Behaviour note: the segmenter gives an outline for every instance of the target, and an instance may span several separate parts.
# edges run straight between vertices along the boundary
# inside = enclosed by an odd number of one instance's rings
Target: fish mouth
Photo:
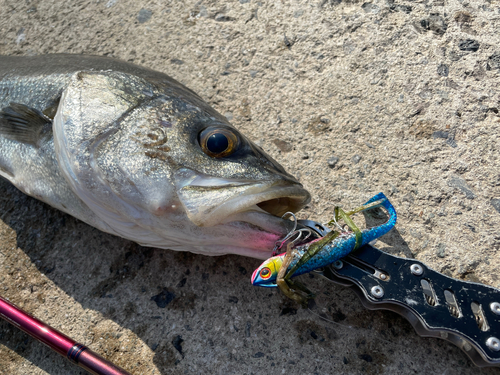
[[[302,201],[289,197],[281,197],[267,200],[266,200],[256,204],[259,208],[268,213],[274,216],[283,216],[287,212],[295,212],[299,210],[299,209],[303,207]]]
[[[210,227],[218,225],[231,225],[240,226],[244,223],[249,224],[257,230],[280,234],[286,234],[289,229],[288,221],[280,217],[287,212],[297,212],[310,201],[310,195],[299,183],[288,181],[260,182],[217,180],[206,178],[202,179],[198,177],[178,190],[178,195],[190,220],[199,227]]]
[[[310,200],[310,196],[308,192],[299,185],[293,186],[273,186],[260,193],[247,195],[238,201],[234,202],[229,201],[227,207],[221,207],[224,211],[228,211],[232,210],[232,213],[223,218],[219,224],[225,224],[245,222],[267,232],[275,233],[281,235],[288,233],[290,225],[286,225],[289,221],[282,218],[285,213],[290,212],[295,213],[304,207]]]

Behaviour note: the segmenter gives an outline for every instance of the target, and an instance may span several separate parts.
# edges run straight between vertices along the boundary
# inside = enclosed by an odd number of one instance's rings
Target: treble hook
[[[340,225],[335,218],[335,216],[332,220],[335,225],[342,233],[345,232],[343,227],[341,226]]]
[[[276,241],[275,246],[274,246],[272,255],[274,256],[277,255],[278,250],[279,250],[283,247],[284,243],[288,241],[296,232],[298,223],[295,214],[292,212],[285,212],[287,213],[283,214],[281,218],[284,219],[289,216],[293,217],[293,221],[294,225],[292,230],[288,232],[288,234],[281,240]]]
[[[297,236],[295,239],[291,240],[290,241],[291,244],[294,244],[301,239],[303,233],[307,232],[307,234],[305,238],[302,240],[304,241],[308,238],[310,237],[311,233],[312,233],[310,229],[306,228],[302,228],[298,230],[291,234],[290,239],[293,235],[297,234]]]
[[[306,238],[305,236],[303,239],[303,241],[307,240],[312,234],[312,233],[311,229],[307,228],[303,228],[298,231],[303,232],[307,232]]]

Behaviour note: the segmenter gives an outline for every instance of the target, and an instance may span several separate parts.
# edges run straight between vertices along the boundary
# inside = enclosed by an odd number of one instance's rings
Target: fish
[[[384,223],[377,226],[361,230],[359,236],[353,231],[339,233],[334,231],[329,232],[323,237],[315,239],[305,244],[302,244],[293,249],[293,257],[287,269],[287,272],[293,272],[289,277],[295,277],[329,265],[339,260],[358,248],[367,244],[387,233],[395,226],[397,219],[397,215],[395,209],[386,196],[382,193],[378,193],[359,208],[354,211],[358,212],[378,207],[384,207],[388,214],[388,220]],[[253,273],[251,277],[251,281],[252,285],[264,287],[277,287],[278,274],[281,267],[285,260],[286,252],[272,257],[263,262]],[[298,266],[296,270],[292,271],[298,264],[301,258],[309,251],[313,250],[314,245],[320,250],[303,264]]]
[[[128,239],[144,246],[211,255],[236,254],[262,259],[270,257],[276,241],[289,231],[291,222],[280,217],[286,212],[297,212],[310,201],[310,195],[300,182],[260,148],[241,133],[194,92],[164,73],[108,57],[57,54],[37,56],[0,56],[0,175],[23,192],[104,232]]]

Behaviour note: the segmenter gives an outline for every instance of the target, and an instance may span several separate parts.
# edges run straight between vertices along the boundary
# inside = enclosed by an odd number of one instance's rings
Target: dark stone
[[[348,317],[339,309],[336,310],[336,311],[331,314],[332,320],[335,322],[337,322],[345,320]]]
[[[262,352],[258,352],[254,354],[253,357],[256,358],[261,358],[265,356],[266,355]]]
[[[466,223],[464,225],[473,232],[476,232],[476,230],[474,226],[470,224]]]
[[[335,6],[341,4],[342,0],[323,0],[323,2],[321,4],[322,7],[327,4],[333,6]]]
[[[245,333],[246,337],[250,337],[250,333],[251,323],[247,321],[245,329]]]
[[[240,266],[239,269],[240,274],[245,275],[247,274],[247,271],[244,267]]]
[[[429,102],[425,102],[417,105],[417,106],[409,115],[409,117],[414,117],[420,115],[422,115],[426,113],[426,109],[430,106],[430,103]]]
[[[42,270],[44,274],[49,274],[53,272],[55,270],[56,266],[54,265],[51,267],[46,267],[42,269],[44,270]]]
[[[357,155],[354,155],[351,159],[351,160],[354,164],[358,164],[362,158],[362,157],[356,154]]]
[[[249,0],[240,0],[238,1],[242,4],[248,3],[251,1]]]
[[[182,342],[185,340],[183,340],[181,335],[177,335],[172,341],[172,344],[176,350],[180,353],[183,358],[184,358],[184,355],[182,351]]]
[[[461,40],[458,44],[458,48],[463,51],[465,51],[476,52],[479,48],[480,45],[478,41],[470,39],[465,39],[467,40]]]
[[[455,148],[457,147],[457,145],[453,137],[454,136],[449,136],[447,140],[446,141],[446,145],[447,143],[450,147]]]
[[[493,207],[494,207],[496,211],[500,213],[500,199],[492,199],[490,202]]]
[[[234,19],[234,18],[227,16],[221,13],[220,13],[215,16],[215,21],[220,22],[226,22],[233,21]]]
[[[435,138],[440,138],[447,139],[449,135],[449,132],[447,131],[436,131],[432,133],[432,138],[437,139]]]
[[[412,6],[406,5],[398,5],[396,8],[401,11],[407,14],[411,13],[412,9],[413,10]]]
[[[445,253],[446,247],[446,245],[442,243],[439,243],[437,247],[436,253],[439,258],[444,258],[446,255],[446,251]]]
[[[159,308],[164,308],[171,302],[176,298],[175,294],[171,292],[164,288],[161,293],[152,297],[151,296],[151,300],[155,302]]]
[[[181,279],[177,285],[177,287],[181,288],[182,287],[186,284],[187,279],[186,278],[182,278],[184,279]]]
[[[448,186],[459,189],[461,191],[466,195],[466,198],[470,199],[474,199],[476,196],[472,191],[470,188],[463,179],[457,176],[451,176],[448,181]]]
[[[488,58],[488,60],[486,68],[488,70],[496,69],[500,70],[500,53],[496,52]]]
[[[152,11],[147,9],[144,9],[144,8],[140,10],[137,16],[137,19],[139,23],[144,23],[150,20],[152,16]]]
[[[307,331],[311,337],[315,340],[316,340],[320,342],[324,342],[325,340],[325,339],[322,335],[318,335],[314,330],[308,329]]]
[[[428,20],[429,26],[429,30],[433,31],[436,34],[441,36],[445,33],[447,29],[447,25],[445,21],[442,17],[437,14],[431,14]]]
[[[449,69],[448,65],[444,64],[442,64],[438,66],[437,71],[438,75],[445,77],[447,77],[449,73]]]
[[[170,61],[172,64],[181,65],[185,63],[181,60],[179,59],[172,59]]]
[[[343,357],[343,362],[344,364],[348,364],[349,362],[347,358],[345,357]]]
[[[340,159],[338,157],[334,156],[333,156],[329,158],[328,158],[327,162],[329,167],[332,168],[334,168]]]
[[[391,11],[398,11],[403,12],[407,14],[411,13],[412,9],[413,9],[411,6],[407,5],[398,5],[394,4],[394,1],[392,1],[389,7]]]
[[[421,28],[425,31],[433,31],[436,35],[443,36],[447,29],[447,25],[445,21],[442,17],[437,14],[430,14],[429,18],[421,20],[420,23]]]
[[[376,14],[380,12],[380,7],[372,3],[365,3],[361,6],[364,11],[368,13],[372,13]]]
[[[285,315],[296,315],[297,313],[297,309],[290,307],[285,307],[281,310],[280,315],[280,316]]]
[[[373,360],[371,356],[367,354],[362,354],[358,356],[360,357],[359,358],[367,362],[372,362]]]
[[[465,26],[469,26],[472,22],[472,16],[468,12],[460,11],[456,13],[454,17],[455,22],[457,22],[462,29]]]
[[[238,302],[238,298],[235,296],[231,296],[228,298],[228,302],[231,303],[236,303]]]

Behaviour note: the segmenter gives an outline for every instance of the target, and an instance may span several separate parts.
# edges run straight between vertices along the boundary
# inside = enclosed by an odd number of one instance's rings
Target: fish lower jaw
[[[292,223],[277,216],[272,215],[256,206],[251,207],[246,211],[237,213],[229,216],[218,225],[249,226],[256,231],[260,231],[275,234],[279,236],[285,236],[292,227]]]

